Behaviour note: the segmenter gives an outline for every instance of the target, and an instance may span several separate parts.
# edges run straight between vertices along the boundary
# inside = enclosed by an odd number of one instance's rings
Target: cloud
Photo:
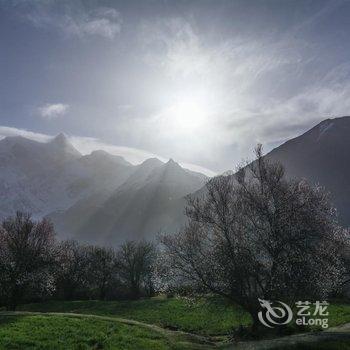
[[[144,22],[141,28],[140,41],[146,63],[159,69],[167,78],[167,91],[171,92],[165,99],[167,104],[139,123],[137,127],[144,130],[144,137],[153,131],[155,148],[161,147],[171,154],[181,153],[188,157],[187,161],[194,159],[211,167],[222,170],[222,164],[238,164],[241,159],[249,156],[256,143],[263,142],[266,151],[290,138],[296,137],[325,118],[347,115],[350,108],[350,64],[333,54],[322,37],[315,37],[318,28],[331,12],[339,6],[340,2],[335,5],[323,7],[310,19],[292,24],[287,30],[278,31],[271,28],[262,36],[245,34],[239,31],[231,36],[218,36],[218,40],[207,39],[212,35],[200,30],[195,18],[165,18],[152,22]],[[188,98],[195,102],[198,95],[202,95],[197,105],[205,110],[204,116],[205,122],[188,135],[180,128],[175,128],[179,121],[187,122],[173,106],[179,96],[182,100]],[[188,120],[193,124],[193,118],[189,112]],[[335,64],[329,65],[333,58]]]
[[[49,141],[52,137],[52,136],[40,133],[29,131],[25,129],[14,128],[12,127],[0,126],[0,139],[2,139],[6,137],[20,136],[33,140],[40,142],[45,142]]]
[[[95,150],[103,150],[114,155],[118,155],[123,157],[133,164],[138,164],[149,158],[157,158],[165,162],[166,158],[160,156],[150,152],[136,148],[120,146],[115,145],[104,142],[96,138],[90,137],[73,136],[69,136],[69,139],[73,146],[77,148],[82,154],[89,154]]]
[[[57,104],[46,104],[38,108],[38,111],[41,117],[49,120],[65,115],[69,108],[69,105],[60,103],[55,103]]]
[[[161,148],[175,156],[183,154],[188,163],[195,159],[207,164],[214,164],[233,145],[242,143],[241,154],[232,154],[230,163],[239,162],[241,158],[247,156],[259,137],[259,133],[251,135],[245,133],[245,125],[250,123],[251,118],[259,119],[259,115],[267,115],[267,111],[282,101],[276,88],[280,81],[278,74],[284,71],[291,71],[295,76],[295,68],[298,64],[305,44],[293,38],[286,40],[278,40],[272,34],[260,39],[238,35],[209,42],[204,32],[200,32],[193,19],[171,17],[143,23],[141,27],[140,44],[144,51],[144,59],[146,63],[162,72],[167,84],[167,89],[162,94],[166,103],[147,117],[134,122],[134,129],[142,130],[139,138],[144,139],[150,134],[154,135],[152,142],[153,149]],[[270,84],[278,76],[271,89],[264,87]],[[265,126],[260,123],[262,132]]]
[[[122,18],[120,12],[113,8],[105,7],[101,7],[91,10],[87,10],[84,8],[75,9],[68,5],[58,9],[53,7],[50,2],[46,3],[38,3],[26,13],[24,17],[35,26],[39,28],[54,28],[69,36],[75,36],[81,38],[91,36],[99,36],[108,39],[112,39],[121,32],[122,24]]]
[[[218,175],[218,173],[211,170],[207,168],[190,163],[179,163],[183,168],[196,172],[201,173],[209,177],[213,177]]]
[[[141,20],[140,27],[132,26],[125,32],[123,57],[110,60],[111,64],[94,60],[90,70],[100,73],[96,82],[96,88],[102,95],[87,101],[84,113],[76,114],[76,119],[90,120],[91,128],[100,127],[99,133],[111,139],[112,135],[121,140],[129,140],[130,144],[190,163],[196,162],[219,171],[225,170],[249,155],[257,142],[274,145],[296,136],[324,118],[348,114],[350,109],[350,65],[348,61],[348,46],[338,44],[344,41],[347,28],[330,18],[341,2],[318,4],[313,11],[308,5],[305,14],[300,13],[282,24],[273,19],[266,21],[265,15],[276,11],[265,11],[257,16],[257,23],[245,19],[247,12],[228,13],[218,23],[197,14],[205,14],[199,6],[182,17],[177,16],[178,12],[151,13],[131,14],[132,24],[136,18]],[[81,38],[95,36],[112,39],[121,31],[123,22],[120,13],[115,9],[103,7],[94,8],[86,7],[98,2],[48,1],[42,2],[31,2],[27,9],[27,19],[37,27],[59,31],[67,35]],[[142,158],[138,152],[118,148],[114,152],[125,152],[136,159]],[[85,147],[101,147],[96,141],[84,139]],[[128,105],[120,96],[125,94],[133,96],[132,106]],[[104,123],[96,122],[96,113],[104,116]],[[90,55],[95,58],[97,50],[92,42]],[[215,20],[215,10],[210,16]],[[130,16],[130,12],[126,11],[124,16]]]
[[[83,155],[89,154],[95,150],[103,150],[111,154],[121,156],[133,164],[140,164],[145,160],[151,158],[157,158],[165,163],[169,158],[165,157],[140,149],[129,147],[119,146],[107,143],[104,142],[96,138],[70,135],[68,138],[72,145]],[[9,136],[21,136],[39,142],[48,142],[55,136],[29,131],[24,129],[2,126],[0,126],[0,140]],[[185,168],[193,171],[200,172],[208,176],[215,176],[216,173],[204,167],[189,163],[179,163]]]

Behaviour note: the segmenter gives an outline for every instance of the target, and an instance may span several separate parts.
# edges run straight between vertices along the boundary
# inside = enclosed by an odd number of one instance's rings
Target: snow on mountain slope
[[[87,201],[79,202],[64,213],[51,217],[64,233],[71,234],[80,240],[90,242],[96,242],[100,244],[118,244],[127,239],[152,239],[161,231],[177,231],[186,220],[183,214],[185,203],[185,196],[201,188],[206,181],[206,177],[186,170],[172,160],[164,164],[157,159],[150,159],[137,166],[135,172],[110,196],[93,196]],[[78,223],[77,217],[82,218]]]
[[[123,159],[100,152],[94,152],[90,155],[82,156],[69,142],[65,134],[60,134],[47,143],[41,143],[21,137],[9,137],[0,141],[0,195],[2,199],[0,206],[0,217],[11,215],[17,210],[27,211],[38,217],[45,215],[53,211],[66,209],[77,201],[94,193],[103,190],[113,190],[123,182],[132,172],[134,167]]]
[[[206,180],[206,176],[183,168],[171,159],[166,164],[155,158],[148,159],[136,167],[119,156],[115,156],[103,151],[95,151],[88,155],[82,156],[69,142],[68,138],[62,133],[46,143],[37,142],[21,137],[9,137],[0,141],[0,195],[2,199],[0,206],[0,218],[12,215],[18,210],[30,212],[36,217],[46,216],[52,219],[60,237],[76,238],[88,242],[98,242],[104,244],[116,244],[128,239],[153,238],[158,231],[165,229],[178,229],[184,221],[183,211],[185,202],[184,197],[202,187]]]

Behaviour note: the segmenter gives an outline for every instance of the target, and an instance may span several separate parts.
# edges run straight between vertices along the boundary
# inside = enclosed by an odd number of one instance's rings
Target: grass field
[[[22,315],[0,316],[0,349],[6,350],[11,349],[40,349],[44,350],[75,349],[109,349],[132,350],[161,350],[165,349],[182,350],[194,349],[203,350],[211,348],[196,339],[180,334],[169,334],[165,331],[150,328],[135,324],[134,325],[126,324],[115,320],[84,316],[82,317],[59,315]]]
[[[122,350],[165,349],[183,350],[194,349],[202,350],[207,349],[214,349],[213,345],[203,340],[217,341],[222,340],[234,328],[241,324],[250,325],[250,317],[238,307],[230,305],[221,299],[212,297],[199,299],[194,302],[189,302],[185,299],[157,297],[135,301],[78,301],[64,302],[54,301],[42,303],[24,305],[20,307],[22,315],[0,315],[0,349],[118,349]],[[350,322],[350,304],[332,302],[329,308],[329,324],[331,327]],[[287,348],[291,350],[302,349],[350,349],[349,344],[341,342],[328,342],[326,347],[322,344],[310,344]],[[198,336],[172,331],[177,330],[197,334]],[[45,314],[34,314],[38,312]]]
[[[203,298],[191,303],[181,298],[165,298],[160,297],[133,301],[82,301],[60,302],[55,301],[37,304],[28,304],[18,308],[21,310],[30,311],[53,312],[67,312],[98,315],[115,316],[141,321],[146,323],[155,324],[165,328],[176,329],[203,335],[224,335],[240,325],[250,325],[250,316],[237,306],[230,305],[220,298]],[[328,308],[329,314],[328,318],[330,327],[350,322],[350,304],[335,302],[331,302]]]
[[[250,316],[239,308],[228,304],[220,298],[209,298],[197,300],[196,302],[190,303],[183,299],[177,298],[159,298],[146,299],[135,301],[113,301],[109,302],[95,301],[51,302],[39,304],[32,304],[21,306],[20,310],[30,311],[53,312],[67,312],[100,315],[115,316],[141,321],[146,323],[155,324],[167,328],[205,335],[221,335],[229,333],[232,329],[237,327],[241,324],[246,325],[250,324]]]
[[[329,327],[333,327],[336,326],[350,322],[350,304],[346,304],[342,302],[338,302],[334,301],[336,302],[331,302],[328,308],[329,315],[328,317],[329,323]]]
[[[20,316],[2,317],[0,320],[0,349],[71,349],[75,348],[84,349],[89,349],[93,348],[98,349],[111,349],[117,346],[123,349],[167,349],[166,339],[159,334],[148,329],[142,329],[141,327],[129,326],[116,322],[92,319],[84,319],[71,317],[57,316],[36,316]]]

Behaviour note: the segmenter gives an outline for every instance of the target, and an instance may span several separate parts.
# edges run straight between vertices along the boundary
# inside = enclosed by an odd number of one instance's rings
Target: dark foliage
[[[152,244],[145,242],[127,242],[118,249],[84,245],[72,240],[60,242],[56,241],[52,224],[46,220],[38,221],[31,220],[30,215],[18,212],[15,216],[4,220],[0,227],[0,306],[4,306],[8,309],[14,310],[19,303],[54,298],[63,300],[86,299],[101,299],[99,300],[126,298],[136,299],[145,296],[153,295],[154,291],[153,282],[153,267],[156,256],[156,250]]]
[[[338,226],[335,211],[328,199],[328,195],[322,188],[309,186],[308,182],[286,178],[281,164],[268,162],[262,155],[261,147],[257,147],[255,161],[240,168],[235,176],[221,176],[210,180],[207,185],[207,193],[201,197],[190,198],[186,212],[190,222],[180,234],[163,236],[162,241],[169,270],[168,275],[173,278],[173,284],[181,284],[195,288],[201,287],[210,292],[221,295],[240,305],[250,313],[257,326],[257,316],[260,306],[257,298],[290,302],[307,298],[325,298],[336,288],[343,277],[343,261],[339,252],[343,251],[348,239],[348,232]]]

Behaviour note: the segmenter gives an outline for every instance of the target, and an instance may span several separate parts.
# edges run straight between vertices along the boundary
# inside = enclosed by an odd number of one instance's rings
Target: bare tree
[[[71,240],[61,242],[58,246],[58,254],[57,265],[55,273],[56,277],[57,295],[66,300],[83,297],[88,294],[89,280],[88,265],[89,267],[88,247],[81,245],[78,242]]]
[[[107,293],[111,288],[115,288],[117,283],[117,272],[118,274],[116,254],[112,248],[108,248],[92,246],[89,250],[89,265],[88,269],[89,273],[90,286],[95,290],[97,290],[98,298],[102,300],[106,299]]]
[[[155,249],[153,244],[143,241],[139,242],[129,241],[120,246],[118,253],[118,266],[121,279],[129,290],[132,298],[139,298],[140,296],[142,287],[148,289],[148,293],[151,294],[152,286],[151,277],[153,265],[155,258]]]
[[[46,220],[36,222],[31,219],[30,215],[18,212],[15,216],[7,219],[2,222],[0,233],[0,293],[1,299],[8,309],[15,310],[16,306],[25,298],[38,294],[48,293],[54,289],[54,283],[51,269],[54,263],[54,255],[55,249],[54,232],[52,224]]]
[[[240,168],[235,176],[221,176],[210,180],[207,185],[207,193],[200,198],[190,197],[186,213],[190,222],[183,231],[175,235],[164,235],[161,240],[164,245],[164,252],[175,278],[196,288],[200,286],[211,292],[221,295],[240,305],[249,312],[253,320],[254,327],[258,326],[257,314],[259,309],[258,298],[291,302],[297,299],[324,297],[337,286],[343,270],[342,263],[338,253],[343,247],[347,232],[338,226],[334,209],[330,204],[327,195],[321,187],[312,187],[306,182],[285,178],[282,164],[270,162],[263,157],[261,147],[256,147],[256,161]]]

